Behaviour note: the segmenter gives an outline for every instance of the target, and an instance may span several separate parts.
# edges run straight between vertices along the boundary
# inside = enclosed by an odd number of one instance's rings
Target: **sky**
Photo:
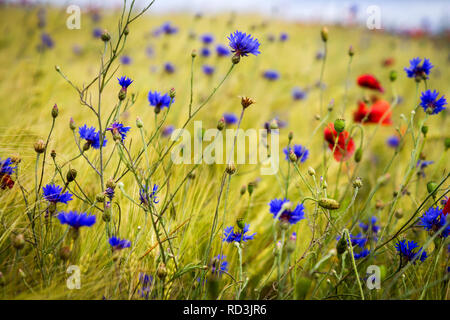
[[[388,29],[400,29],[425,27],[435,31],[444,27],[450,28],[450,0],[357,0],[353,1],[343,0],[227,0],[156,0],[151,9],[153,13],[189,12],[196,13],[209,13],[228,12],[232,11],[250,13],[259,13],[276,18],[300,21],[318,20],[322,22],[338,22],[348,20],[350,8],[354,7],[356,11],[355,18],[364,24],[370,14],[365,11],[372,5],[378,6],[380,13],[381,27]],[[123,4],[123,0],[28,0],[34,3],[51,3],[61,5],[79,4],[81,6],[92,4],[98,6],[100,2],[105,6],[114,6]],[[140,7],[146,4],[149,0],[135,0]],[[8,0],[12,2],[17,2],[22,0]]]

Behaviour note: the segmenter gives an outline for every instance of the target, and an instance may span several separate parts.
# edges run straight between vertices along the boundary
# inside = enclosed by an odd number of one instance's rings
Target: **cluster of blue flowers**
[[[233,226],[226,227],[224,230],[223,241],[229,243],[236,242],[240,243],[241,242],[245,242],[249,240],[253,240],[256,233],[251,234],[251,235],[247,234],[249,231],[250,226],[249,224],[245,224],[244,228],[235,232]]]
[[[100,133],[98,130],[97,132],[95,127],[90,127],[90,128],[85,124],[84,126],[80,127],[79,128],[79,132],[80,138],[86,140],[87,144],[87,149],[92,146],[95,150],[100,148]],[[103,138],[103,145],[101,146],[105,147],[107,142],[107,139]]]

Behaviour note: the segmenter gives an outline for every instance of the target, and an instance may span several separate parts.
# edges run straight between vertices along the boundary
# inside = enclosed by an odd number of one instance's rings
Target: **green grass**
[[[49,9],[46,31],[55,39],[56,48],[40,53],[36,51],[41,31],[37,27],[36,8],[26,10],[2,6],[0,13],[0,100],[3,106],[0,121],[0,155],[2,159],[13,156],[20,158],[18,179],[13,189],[0,190],[0,269],[5,284],[0,287],[1,299],[122,299],[138,299],[140,271],[155,277],[151,296],[157,299],[326,299],[358,299],[362,297],[348,253],[344,260],[336,255],[336,237],[346,228],[358,232],[357,223],[376,215],[384,233],[379,245],[392,238],[423,203],[416,218],[435,202],[427,193],[427,181],[443,182],[437,193],[438,199],[448,192],[448,153],[444,145],[449,125],[448,112],[428,117],[426,121],[429,131],[425,139],[419,130],[426,113],[419,107],[413,121],[414,142],[407,124],[417,103],[415,81],[406,77],[403,69],[412,57],[428,57],[435,66],[426,86],[448,96],[448,45],[439,37],[414,39],[356,27],[329,26],[328,53],[323,78],[326,88],[323,92],[324,111],[333,98],[334,105],[326,123],[343,116],[349,129],[358,100],[372,93],[357,88],[356,77],[364,73],[373,73],[387,90],[381,98],[392,102],[396,92],[403,100],[393,111],[393,126],[364,125],[363,160],[357,165],[352,157],[340,167],[323,144],[323,124],[310,140],[313,130],[320,125],[320,91],[315,85],[320,77],[322,61],[315,58],[316,52],[323,49],[320,32],[322,26],[272,20],[254,15],[216,15],[197,19],[190,15],[157,16],[150,13],[132,23],[123,53],[132,57],[132,64],[126,67],[115,61],[112,66],[116,76],[126,75],[134,80],[128,91],[128,98],[135,94],[135,103],[119,117],[121,122],[132,127],[125,144],[134,157],[142,148],[141,137],[135,123],[137,116],[142,119],[147,140],[155,130],[155,115],[147,100],[148,90],[165,92],[176,88],[176,99],[165,122],[180,128],[187,119],[190,94],[191,52],[202,48],[200,41],[189,37],[189,32],[215,34],[216,42],[227,44],[227,36],[236,29],[249,32],[261,41],[260,56],[243,57],[217,92],[193,120],[202,120],[204,128],[214,128],[224,112],[241,113],[240,96],[249,96],[257,101],[245,111],[241,129],[258,128],[275,116],[288,122],[287,128],[280,129],[280,173],[276,176],[260,176],[258,165],[237,165],[237,173],[225,179],[210,256],[205,259],[225,165],[200,165],[194,169],[195,176],[185,177],[195,165],[172,165],[168,156],[149,179],[161,187],[154,210],[157,216],[167,206],[162,218],[170,240],[162,243],[166,258],[166,277],[162,280],[156,275],[162,267],[162,254],[149,214],[130,200],[116,187],[111,222],[104,223],[101,212],[75,197],[67,206],[59,204],[58,210],[88,211],[97,215],[97,222],[92,228],[81,228],[79,238],[74,242],[56,218],[45,219],[46,201],[35,196],[35,175],[36,153],[32,147],[37,139],[46,140],[52,123],[51,110],[56,102],[60,110],[48,145],[43,183],[63,184],[49,153],[55,151],[58,166],[79,155],[69,124],[71,116],[77,125],[98,126],[98,122],[73,89],[55,70],[56,65],[78,88],[88,83],[99,73],[102,41],[92,37],[93,24],[87,14],[83,14],[81,30],[67,30],[65,10]],[[367,260],[355,261],[365,299],[448,299],[448,239],[441,252],[426,231],[410,224],[397,237],[416,241],[422,246],[429,242],[427,261],[398,270],[399,259],[392,239]],[[321,209],[312,201],[305,201],[306,219],[288,228],[286,239],[295,231],[298,237],[290,253],[284,251],[279,266],[274,251],[273,219],[268,204],[271,199],[284,197],[287,173],[289,169],[289,199],[295,204],[311,194],[296,170],[285,161],[282,150],[288,143],[288,132],[293,131],[293,143],[307,145],[311,156],[298,168],[309,184],[315,186],[307,167],[315,168],[317,182],[326,174],[328,197],[340,200],[340,209],[333,211]],[[231,63],[229,58],[218,59],[214,54],[208,58],[197,56],[194,61],[193,107],[200,105],[224,77]],[[245,220],[257,235],[242,248],[242,279],[237,248],[220,240],[223,227],[233,225],[248,210]],[[64,179],[69,167],[77,170],[77,183],[92,202],[102,190],[100,179],[80,156],[62,169]],[[198,280],[222,246],[229,265],[229,273],[217,279],[206,273],[207,284],[202,287]],[[114,77],[102,94],[103,122],[117,103],[118,86]],[[398,130],[406,133],[402,146],[387,171],[388,177],[383,183],[377,183],[395,153],[384,141]],[[369,265],[379,265],[382,271],[381,290],[368,290],[364,278]],[[110,31],[113,43],[117,42],[120,12],[106,12],[99,26]],[[155,164],[171,142],[158,135],[148,148],[149,163]],[[115,232],[122,238],[130,239],[133,245],[119,254],[111,252],[107,235]],[[66,285],[68,265],[78,265],[81,271],[81,290],[69,290]],[[153,29],[169,20],[181,29],[177,35],[157,38],[150,36]],[[139,186],[130,172],[121,181],[127,194],[139,202]],[[117,165],[123,171],[125,167],[116,150],[104,174],[104,183],[113,176]],[[414,160],[419,154],[435,163],[426,168],[426,178],[418,178]],[[290,91],[295,86],[309,89],[307,99],[293,102]],[[282,76],[277,82],[268,82],[261,75],[265,69],[277,69]],[[279,35],[284,30],[291,36],[285,43],[267,41],[268,34]],[[18,251],[11,244],[16,234],[24,234],[27,244]],[[352,183],[355,176],[361,177],[363,184],[349,210],[354,190]],[[28,215],[35,207],[37,246],[34,241]],[[217,71],[210,79],[201,72],[202,63],[214,65]],[[161,69],[165,62],[174,62],[177,72],[169,76]],[[115,146],[109,131],[103,157],[108,157]],[[72,252],[68,261],[61,260],[59,253],[61,246],[69,246]],[[250,202],[248,191],[241,195],[240,188],[257,181]],[[147,161],[143,157],[136,174],[148,176]],[[88,150],[86,155],[98,166],[99,150]],[[349,84],[347,112],[342,116],[346,80]],[[348,49],[351,44],[355,50],[348,79]],[[383,58],[393,57],[396,63],[388,68],[381,66]],[[91,90],[93,104],[97,107],[98,87],[96,83]],[[391,85],[388,75],[392,69],[398,71],[398,79]],[[155,56],[148,58],[145,52],[147,45],[153,45]],[[75,55],[71,50],[76,44],[82,47],[82,55]],[[361,135],[356,128],[352,134],[358,147]],[[393,194],[399,190],[403,180],[407,182],[397,199]],[[160,241],[167,237],[159,223]],[[324,152],[329,167],[326,172],[323,166]],[[248,281],[240,294],[241,281]],[[26,206],[19,184],[28,200]],[[186,128],[193,132],[192,120]],[[164,118],[165,108],[157,120]],[[425,90],[423,81],[418,91]],[[43,155],[39,159],[39,175]]]

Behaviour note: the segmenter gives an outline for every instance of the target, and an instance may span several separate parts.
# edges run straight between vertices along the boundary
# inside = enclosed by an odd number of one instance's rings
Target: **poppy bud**
[[[422,126],[421,131],[424,136],[425,138],[427,134],[429,129],[428,126],[424,126],[426,125]]]
[[[67,182],[71,182],[75,180],[77,175],[77,170],[72,168],[73,169],[69,169],[69,171],[68,171],[66,176]]]
[[[345,120],[343,119],[336,119],[334,123],[334,127],[337,132],[340,133],[344,131],[345,129]]]
[[[428,193],[433,195],[433,199],[435,197],[438,185],[436,182],[432,181],[431,181],[427,183],[427,187]]]
[[[56,118],[58,115],[59,111],[57,105],[58,104],[55,104],[52,109],[51,114],[53,118]]]
[[[25,241],[24,236],[23,234],[19,234],[15,236],[14,236],[12,241],[14,249],[21,250],[25,245]]]
[[[321,37],[323,42],[327,42],[328,38],[328,29],[325,27],[324,26],[321,30]]]
[[[46,146],[45,142],[41,139],[39,139],[39,140],[35,142],[34,146],[35,152],[39,154],[44,152],[46,148]]]
[[[358,148],[355,153],[354,160],[355,158],[355,162],[359,163],[361,161],[362,157],[362,149],[360,148]]]
[[[392,70],[389,75],[390,81],[393,82],[397,79],[397,72],[394,70]]]
[[[340,206],[339,202],[333,199],[327,198],[321,198],[320,200],[319,198],[318,204],[322,207],[326,209],[334,210],[340,208]]]

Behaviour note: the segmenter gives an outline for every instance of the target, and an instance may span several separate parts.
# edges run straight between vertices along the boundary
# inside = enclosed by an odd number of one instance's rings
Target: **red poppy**
[[[380,99],[375,101],[369,109],[364,102],[360,101],[358,105],[358,109],[354,113],[354,122],[373,123],[378,124],[383,117],[381,124],[386,125],[392,125],[391,117],[392,111],[391,113],[389,102]]]
[[[358,85],[362,87],[374,90],[376,90],[382,93],[385,91],[379,82],[373,75],[368,74],[364,74],[360,76],[359,76],[357,80]]]
[[[325,127],[324,133],[324,137],[328,144],[330,150],[334,150],[334,157],[336,161],[342,162],[348,160],[353,154],[355,150],[355,144],[353,140],[349,135],[347,131],[340,132],[339,137],[337,132],[334,128],[334,124],[330,122],[326,128]],[[335,145],[336,138],[338,135],[338,140],[336,146]]]
[[[0,188],[3,189],[9,188],[10,189],[14,186],[14,182],[8,174],[3,174],[0,178]]]
[[[446,215],[450,212],[450,199],[448,199],[443,209],[443,215],[447,216]]]

